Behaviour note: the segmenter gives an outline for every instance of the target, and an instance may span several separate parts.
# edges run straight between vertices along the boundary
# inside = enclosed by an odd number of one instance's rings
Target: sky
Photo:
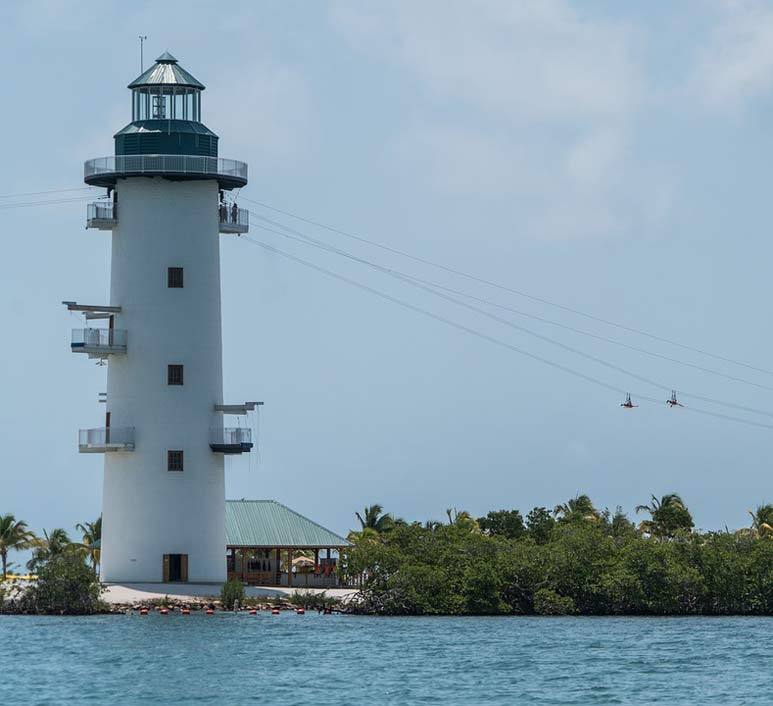
[[[770,456],[773,430],[694,412],[697,408],[772,425],[772,417],[682,396],[683,410],[666,407],[672,389],[773,413],[768,294],[773,247],[768,233],[773,135],[773,2],[730,0],[630,3],[553,0],[284,2],[5,2],[0,7],[0,60],[5,68],[1,117],[5,168],[0,173],[0,312],[5,323],[0,358],[0,513],[13,513],[37,531],[93,519],[101,512],[101,456],[77,454],[77,429],[102,424],[105,369],[69,352],[70,329],[80,324],[60,301],[106,303],[109,290],[110,233],[84,229],[87,191],[7,197],[82,186],[82,161],[113,153],[112,135],[131,120],[129,83],[140,73],[139,34],[147,35],[144,65],[167,49],[204,85],[203,122],[220,135],[220,155],[249,162],[250,182],[238,198],[253,213],[250,237],[445,319],[434,319],[234,236],[221,236],[224,386],[226,401],[263,400],[259,454],[226,459],[227,497],[277,499],[342,534],[356,526],[355,511],[374,503],[407,520],[443,519],[447,507],[484,515],[488,510],[548,506],[587,492],[598,506],[628,511],[654,494],[681,493],[701,529],[746,526],[746,510],[772,498]],[[537,317],[680,361],[676,363],[467,299],[500,319],[496,321],[360,263],[256,227],[262,215],[363,259]],[[256,201],[529,295],[532,299],[477,282],[259,206]],[[599,318],[761,369],[754,370],[602,323]],[[625,411],[621,390],[659,401]],[[539,302],[541,298],[592,315],[594,320]],[[79,201],[8,208],[12,204],[75,198]],[[554,340],[573,351],[507,325],[502,319]],[[739,382],[682,363],[713,369]]]

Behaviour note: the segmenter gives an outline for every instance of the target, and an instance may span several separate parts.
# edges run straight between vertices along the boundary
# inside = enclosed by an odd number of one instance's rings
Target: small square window
[[[168,267],[168,288],[184,288],[184,269],[181,267]]]
[[[184,385],[184,366],[179,364],[170,364],[168,367],[168,385]]]
[[[184,455],[182,450],[168,450],[168,463],[167,470],[170,471],[182,472],[184,470],[183,461],[183,457]]]

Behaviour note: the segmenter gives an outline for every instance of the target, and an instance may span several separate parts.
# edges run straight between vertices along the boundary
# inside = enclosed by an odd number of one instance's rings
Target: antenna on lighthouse
[[[144,56],[143,49],[144,41],[148,39],[146,35],[139,35],[140,46],[141,62],[141,73],[144,72]]]

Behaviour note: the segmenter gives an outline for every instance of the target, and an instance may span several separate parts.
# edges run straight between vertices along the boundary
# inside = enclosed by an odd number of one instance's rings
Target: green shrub
[[[316,593],[308,591],[296,591],[289,597],[289,601],[293,604],[311,610],[318,610],[331,609],[335,607],[340,603],[339,599],[332,597],[326,595],[326,592]]]
[[[87,615],[105,611],[105,606],[100,597],[104,589],[93,569],[87,565],[81,557],[73,554],[62,554],[46,561],[39,567],[37,583],[26,590],[21,599],[20,612],[35,614],[60,615]]]
[[[244,605],[245,593],[243,582],[232,579],[223,585],[221,591],[221,603],[224,610],[233,610],[236,599],[239,601],[240,605]]]
[[[561,615],[570,615],[576,612],[575,604],[572,598],[567,596],[562,596],[550,589],[543,588],[537,591],[534,598],[534,611],[539,615],[550,615],[554,616]]]

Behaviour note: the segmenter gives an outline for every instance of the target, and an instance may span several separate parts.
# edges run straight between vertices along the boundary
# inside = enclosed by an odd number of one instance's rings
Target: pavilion
[[[347,540],[277,501],[269,500],[242,500],[226,500],[226,534],[228,579],[240,580],[251,585],[332,588],[339,585],[335,570],[339,553],[351,544]]]

